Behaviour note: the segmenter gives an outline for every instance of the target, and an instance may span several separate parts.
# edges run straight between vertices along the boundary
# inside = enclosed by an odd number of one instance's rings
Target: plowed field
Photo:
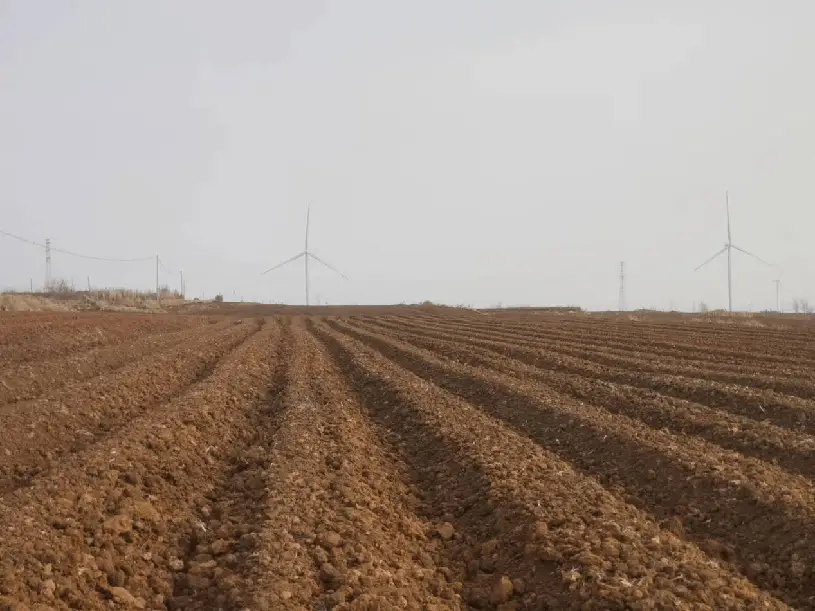
[[[295,609],[710,610],[815,608],[815,326],[702,325],[676,320],[633,321],[610,317],[506,315],[408,308],[266,316],[220,316],[37,315],[0,317],[0,610],[100,609]]]

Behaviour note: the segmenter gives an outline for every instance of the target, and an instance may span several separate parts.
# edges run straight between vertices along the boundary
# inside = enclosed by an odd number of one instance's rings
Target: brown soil
[[[811,434],[815,433],[815,409],[812,401],[770,390],[672,374],[653,374],[646,372],[650,367],[649,361],[638,361],[629,359],[626,367],[616,367],[563,353],[538,344],[531,344],[499,332],[479,331],[466,327],[457,332],[466,336],[468,342],[480,348],[510,356],[541,368],[577,374],[583,376],[660,392],[665,395],[697,402],[761,421],[768,420],[780,426]],[[456,332],[456,327],[445,324],[443,330],[447,333]],[[432,331],[441,330],[431,325],[423,325]]]
[[[815,360],[815,328],[798,321],[787,329],[780,319],[754,325],[701,324],[674,317],[627,319],[580,314],[501,312],[486,314],[434,307],[281,309],[233,305],[207,311],[207,315],[19,314],[0,316],[0,610],[219,609],[497,609],[508,611],[555,609],[815,609],[815,407],[810,360]]]

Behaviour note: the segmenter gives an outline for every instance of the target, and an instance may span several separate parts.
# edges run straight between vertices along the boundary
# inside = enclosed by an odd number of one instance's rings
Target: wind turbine
[[[776,286],[776,292],[777,312],[781,314],[780,286],[782,286],[781,279],[777,279],[772,281]]]
[[[730,223],[729,206],[729,193],[726,191],[727,227],[727,241],[722,249],[716,253],[696,268],[693,271],[697,271],[722,254],[726,252],[728,261],[728,311],[732,313],[732,250],[734,249],[752,257],[765,264],[772,267],[772,265],[759,257],[737,246],[732,243]]]
[[[305,249],[300,253],[264,271],[261,276],[302,258],[304,259],[305,269],[305,298],[306,306],[309,306],[309,258],[313,259],[337,274],[346,280],[350,280],[344,274],[314,254],[309,249],[309,236],[310,214],[310,205],[307,210],[307,217],[305,237]]]

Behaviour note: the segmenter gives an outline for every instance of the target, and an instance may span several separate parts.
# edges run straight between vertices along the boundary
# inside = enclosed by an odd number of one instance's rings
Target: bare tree
[[[706,303],[702,301],[699,305],[699,309],[700,313],[706,313],[710,310],[709,309]]]

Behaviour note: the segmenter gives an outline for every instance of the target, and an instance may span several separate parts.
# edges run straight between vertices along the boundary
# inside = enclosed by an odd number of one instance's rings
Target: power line
[[[6,231],[0,230],[0,234],[4,235],[23,242],[45,249],[46,245],[24,238]]]
[[[132,262],[142,262],[151,260],[154,257],[124,258],[113,258],[101,257],[86,255],[62,249],[51,247],[52,252],[58,252],[72,256],[85,259],[110,262],[121,262],[125,263]]]
[[[64,254],[80,258],[92,260],[112,262],[142,262],[152,260],[152,256],[148,257],[132,258],[118,258],[102,257],[87,255],[63,249],[50,246],[50,251]],[[0,234],[47,250],[49,249],[49,245],[40,243],[0,229]]]

